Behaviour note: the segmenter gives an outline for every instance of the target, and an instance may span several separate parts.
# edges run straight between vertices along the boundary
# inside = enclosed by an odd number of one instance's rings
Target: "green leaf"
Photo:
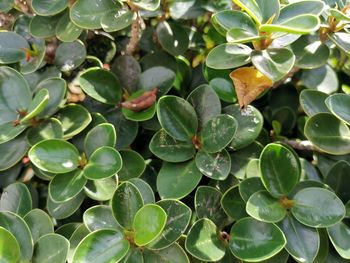
[[[69,72],[77,68],[85,61],[86,57],[86,49],[83,43],[79,40],[72,42],[64,42],[59,45],[56,50],[54,63],[55,65],[60,71],[65,72]]]
[[[333,115],[329,113],[319,113],[309,118],[305,125],[304,132],[305,136],[317,147],[324,151],[324,152],[336,155],[341,155],[350,153],[350,131],[348,126],[343,122]]]
[[[135,151],[126,149],[119,152],[121,156],[123,165],[121,169],[118,173],[118,176],[120,180],[125,181],[123,180],[128,180],[132,178],[136,178],[142,175],[146,167],[146,165],[145,161],[141,155]]]
[[[13,8],[14,4],[14,1],[12,0],[5,0],[1,2],[0,5],[0,12],[5,12],[9,11]]]
[[[189,231],[186,239],[185,246],[186,250],[194,257],[200,260],[205,261],[217,261],[224,257],[225,253],[225,247],[224,242],[220,239],[218,231],[216,226],[213,222],[208,219],[200,219],[193,224]]]
[[[114,216],[118,222],[121,226],[127,229],[131,229],[132,227],[135,215],[139,209],[144,205],[141,194],[137,188],[131,183],[127,181],[119,185],[113,196],[111,204]]]
[[[230,236],[232,237],[229,243],[230,250],[239,259],[251,262],[260,262],[264,260],[268,259],[277,254],[282,250],[286,243],[286,239],[282,231],[275,225],[271,223],[266,223],[258,221],[252,218],[243,218],[234,224],[231,229]]]
[[[187,99],[187,101],[191,103],[197,114],[198,119],[199,123],[199,129],[201,129],[207,122],[216,117],[221,113],[221,104],[219,98],[213,89],[208,85],[204,84],[199,86],[190,93]]]
[[[302,107],[305,113],[310,117],[317,114],[318,113],[327,112],[325,113],[329,112],[329,111],[325,103],[325,99],[326,100],[328,96],[327,94],[320,91],[315,90],[305,89],[300,93],[300,97],[299,100]]]
[[[224,113],[232,116],[236,121],[237,126],[236,127],[236,131],[233,139],[230,145],[230,148],[237,150],[241,149],[247,146],[253,142],[259,135],[262,129],[263,125],[263,117],[259,110],[252,106],[248,105],[245,110],[241,111],[239,105],[235,104],[224,108]]]
[[[56,234],[47,234],[47,235],[40,237],[35,245],[34,254],[32,260],[33,263],[65,263],[67,257],[69,246],[69,241],[64,237],[60,235]]]
[[[196,165],[200,172],[206,176],[212,179],[217,180],[225,180],[228,176],[230,172],[231,168],[231,159],[229,154],[225,149],[220,152],[214,153],[209,153],[203,150],[200,150],[196,155],[195,159]]]
[[[346,94],[335,94],[328,97],[325,101],[325,103],[330,111],[341,120],[345,122],[349,125],[350,125],[350,111],[348,107],[350,100],[350,95]]]
[[[0,256],[3,263],[9,263],[18,262],[20,259],[20,248],[18,243],[14,235],[3,227],[0,227]],[[12,249],[7,249],[10,248]]]
[[[308,70],[303,70],[300,79],[300,83],[310,89],[315,89],[322,92],[329,94],[336,92],[338,90],[339,82],[337,74],[333,68],[328,65],[319,68]]]
[[[19,216],[11,212],[0,212],[0,226],[7,230],[14,236],[17,241],[20,248],[20,262],[28,262],[31,260],[33,253],[33,242],[30,231],[27,225],[23,219]],[[8,246],[6,251],[10,251]],[[10,244],[5,244],[8,245]]]
[[[27,110],[27,114],[21,119],[21,122],[24,122],[29,120],[33,118],[43,111],[43,110],[48,103],[49,101],[49,94],[48,90],[44,89],[40,89],[35,95],[33,99],[29,105]]]
[[[58,23],[62,16],[62,12],[58,14],[53,16],[41,16],[37,15],[32,18],[29,25],[29,31],[32,36],[40,38],[49,38],[55,36],[56,32],[56,28]]]
[[[25,59],[25,51],[22,49],[28,49],[29,47],[28,43],[25,38],[24,38],[20,35],[14,32],[0,32],[0,63],[5,64],[15,63]],[[5,70],[9,70],[6,68],[2,69]],[[3,78],[7,75],[0,77]]]
[[[174,71],[162,66],[152,66],[141,73],[138,78],[138,89],[141,90],[151,90],[157,87],[159,88],[157,95],[160,96],[167,94],[174,84],[174,83],[176,76],[174,72]],[[125,74],[125,69],[123,69],[123,74]]]
[[[197,130],[198,124],[198,120],[194,108],[185,100],[179,97],[173,96],[164,96],[159,99],[157,107],[157,115],[160,123],[162,127],[169,135],[175,139],[182,141],[191,141]]]
[[[170,246],[166,248],[158,250],[150,250],[146,249],[143,253],[144,263],[164,262],[181,263],[190,263],[190,262],[185,252],[182,248],[181,246],[176,243],[175,243]]]
[[[243,33],[243,34],[255,36],[258,35],[258,31],[255,24],[249,15],[246,14],[242,12],[233,10],[224,10],[216,13],[211,17],[211,21],[216,30],[221,34],[221,35],[226,36],[227,32],[233,29],[240,29]]]
[[[215,91],[219,97],[222,101],[230,103],[234,103],[237,102],[237,98],[234,87],[232,83],[232,81],[230,81],[224,78],[214,78],[210,80],[209,84]]]
[[[205,218],[209,219],[217,226],[221,229],[225,226],[231,223],[231,220],[228,218],[223,209],[220,202],[222,197],[222,193],[215,188],[207,186],[199,186],[196,191],[194,201],[195,209],[198,219]]]
[[[296,57],[296,61],[295,65],[300,68],[307,69],[317,68],[322,66],[326,64],[330,54],[330,51],[328,47],[316,38],[314,36],[306,35],[299,38],[298,40],[291,44],[292,51]]]
[[[113,196],[113,194],[117,187],[118,183],[118,178],[113,176],[108,178],[96,180],[88,180],[87,184],[84,187],[84,191],[87,196],[92,199],[98,201],[105,201],[110,200]]]
[[[144,9],[150,11],[156,11],[160,5],[160,0],[134,0],[133,3],[136,6],[142,9]]]
[[[250,177],[252,178],[247,178],[242,181],[239,185],[239,192],[242,198],[245,202],[248,202],[249,199],[253,194],[262,190],[266,190],[262,182],[261,177]]]
[[[65,139],[68,139],[76,135],[86,128],[90,123],[92,120],[92,118],[88,110],[82,106],[78,104],[67,104],[57,113],[56,117],[62,124]]]
[[[23,218],[28,226],[31,232],[31,233],[34,245],[40,237],[54,232],[54,228],[52,220],[50,216],[42,210],[36,208],[27,213]]]
[[[91,233],[84,238],[79,244],[74,253],[73,262],[78,263],[83,263],[93,261],[97,263],[102,263],[117,262],[123,258],[127,253],[129,249],[130,245],[128,241],[124,238],[121,232],[114,230],[108,229],[103,230],[99,230]]]
[[[87,29],[96,29],[101,28],[100,22],[104,15],[112,10],[116,12],[121,9],[122,5],[119,1],[107,0],[92,0],[88,1],[82,0],[77,0],[70,9],[70,17],[73,23],[82,28]]]
[[[84,212],[83,217],[83,221],[85,225],[89,230],[91,232],[95,232],[93,231],[104,229],[120,229],[120,227],[113,215],[113,214],[112,210],[110,206],[102,205],[97,205],[89,208]]]
[[[58,174],[52,179],[49,185],[49,195],[53,201],[58,203],[65,202],[71,199],[80,193],[87,181],[82,170],[78,169],[68,173]]]
[[[84,224],[79,224],[73,231],[73,233],[70,233],[69,239],[70,245],[67,259],[69,263],[70,262],[74,262],[72,261],[73,259],[74,253],[76,249],[82,240],[90,233],[89,231]]]
[[[104,31],[108,32],[112,32],[119,31],[131,25],[135,18],[135,13],[128,9],[122,9],[120,10],[113,10],[104,14],[101,19],[101,25]]]
[[[257,69],[267,77],[273,81],[277,81],[281,79],[288,74],[293,67],[295,61],[295,57],[293,53],[289,49],[283,48],[273,48],[265,50],[259,51],[260,50],[253,51],[251,56],[252,62]]]
[[[69,11],[68,9],[62,16],[58,22],[56,26],[56,37],[60,40],[64,42],[72,42],[78,39],[78,38],[81,34],[83,31],[83,29],[77,26],[70,20]]]
[[[281,221],[286,216],[287,212],[285,208],[282,205],[279,200],[271,196],[270,193],[265,190],[260,191],[256,192],[247,200],[246,210],[249,215],[258,220],[269,223],[275,223]]]
[[[311,188],[306,188],[298,192],[293,198],[295,202],[294,206],[292,207],[291,211],[295,218],[300,222],[305,225],[313,227],[328,227],[334,225],[339,222],[344,218],[345,214],[345,208],[343,204],[339,198],[332,192],[328,190],[322,188],[310,187]]]
[[[27,133],[27,139],[30,145],[32,146],[41,141],[48,139],[63,139],[63,129],[61,123],[56,119],[54,117],[43,122],[36,126],[29,128],[28,132]]]
[[[20,161],[27,153],[29,146],[26,140],[24,135],[22,135],[8,142],[0,144],[0,152],[3,153],[2,157],[0,160],[0,171],[3,171],[10,168]]]
[[[116,141],[116,133],[115,129],[113,125],[108,123],[103,123],[96,126],[88,132],[85,138],[84,142],[85,154],[90,158],[91,154],[99,148],[104,146],[115,147]]]
[[[98,68],[90,68],[82,73],[79,78],[79,81],[82,89],[91,97],[100,102],[108,104],[117,104],[121,101],[122,93],[122,89],[116,76],[112,73],[108,71]]]
[[[331,41],[341,50],[347,54],[347,55],[350,54],[350,34],[343,32],[336,32],[338,33],[329,34],[328,36]]]
[[[169,135],[162,129],[155,133],[150,142],[149,147],[151,152],[159,158],[165,161],[170,162],[182,162],[186,161],[190,159],[194,156],[195,152],[195,146],[191,143],[180,141],[175,139]]]
[[[55,15],[63,11],[68,5],[68,0],[33,0],[32,3],[32,7],[34,12],[39,15],[44,16],[50,16]]]
[[[188,49],[189,43],[189,37],[183,27],[179,24],[171,23],[166,22],[168,21],[163,21],[158,24],[158,25],[156,29],[158,40],[163,49],[169,53],[174,56],[183,55],[186,50]]]
[[[52,115],[57,112],[58,109],[64,99],[66,91],[66,83],[64,79],[56,77],[52,77],[54,78],[49,78],[42,81],[36,86],[35,91],[37,92],[43,89],[46,89],[49,93],[49,100],[45,107],[38,115],[39,118],[44,118]]]
[[[269,192],[275,197],[281,197],[286,195],[291,192],[299,180],[301,172],[301,166],[298,158],[299,157],[286,147],[279,144],[271,143],[265,147],[260,157],[260,164],[261,178],[264,185]]]
[[[322,1],[316,0],[306,0],[304,1],[295,1],[292,3],[283,7],[280,12],[280,14],[277,20],[278,23],[281,23],[285,21],[300,15],[308,14],[312,14],[318,16],[321,14],[325,6],[325,5]]]
[[[54,202],[50,197],[50,195],[47,199],[47,209],[50,215],[56,219],[63,219],[68,217],[72,215],[75,211],[79,209],[81,205],[84,200],[85,196],[83,192],[80,192],[80,193],[71,199],[65,202],[57,203]]]
[[[314,261],[316,263],[326,262],[325,261],[330,252],[329,249],[329,240],[328,235],[326,229],[317,229],[319,234],[320,242],[320,243],[317,255]]]
[[[201,149],[207,152],[212,153],[218,152],[224,149],[231,142],[235,135],[237,126],[236,121],[232,116],[224,114],[226,115],[220,115],[209,120],[204,126],[200,134]]]
[[[122,160],[120,155],[118,151],[114,148],[108,146],[104,146],[99,148],[95,151],[91,155],[87,164],[84,168],[84,176],[89,179],[93,180],[104,179],[112,176],[116,174],[122,167]]]
[[[317,16],[309,14],[304,14],[306,15],[301,15],[288,19],[287,19],[280,23],[276,24],[264,24],[259,27],[259,31],[268,32],[282,32],[294,34],[308,34],[317,31],[320,25],[320,20]]]
[[[75,146],[63,140],[55,139],[49,139],[38,143],[30,149],[28,155],[31,161],[39,168],[44,171],[55,173],[66,173],[74,170],[78,167],[79,161],[79,153]]]
[[[326,178],[325,178],[324,182],[333,189],[339,198],[345,203],[349,200],[350,200],[350,194],[347,187],[348,183],[350,179],[350,164],[344,160],[340,160],[335,164],[333,165],[327,174]]]
[[[192,161],[181,163],[168,163],[164,162],[162,167],[157,177],[157,189],[161,198],[162,199],[171,198],[176,199],[180,199],[186,196],[194,190],[200,181],[202,177],[202,175],[196,166],[195,162],[193,159]]]
[[[155,203],[155,198],[152,187],[145,181],[143,179],[137,178],[132,178],[128,180],[130,182],[138,189],[142,197],[144,204],[151,204]]]
[[[22,183],[17,182],[9,185],[3,190],[0,201],[0,211],[9,211],[17,214],[18,215],[23,217],[26,214],[32,209],[32,198],[30,193],[26,185]]]
[[[226,214],[236,221],[240,219],[248,216],[246,212],[246,205],[244,201],[240,195],[238,186],[236,185],[228,189],[223,195],[221,199],[221,205],[224,210]]]
[[[319,250],[320,244],[320,238],[317,229],[308,227],[300,223],[292,216],[288,215],[279,225],[285,236],[287,240],[287,243],[285,248],[293,257],[295,259],[300,262],[315,262],[314,260]]]
[[[206,65],[211,68],[218,69],[230,69],[239,67],[248,64],[251,60],[250,55],[252,51],[251,48],[243,44],[236,44],[224,43],[226,44],[221,44],[212,49],[209,53],[206,59]]]
[[[135,215],[133,224],[133,228],[135,232],[134,240],[136,245],[140,246],[144,246],[148,244],[154,240],[160,235],[164,228],[166,224],[167,219],[167,215],[165,211],[158,205],[154,204],[148,204],[139,209]]]
[[[157,202],[157,206],[158,205],[163,208],[167,215],[167,221],[163,231],[161,235],[146,246],[152,250],[159,249],[163,249],[168,247],[181,237],[181,236],[186,230],[190,222],[191,217],[192,213],[191,209],[183,203],[177,200],[173,200],[169,199],[170,200],[161,200]]]
[[[339,222],[339,223],[333,226],[327,228],[327,231],[330,239],[334,247],[341,257],[346,259],[350,259],[350,250],[349,241],[348,243],[350,236],[350,229],[345,223],[341,222]]]
[[[261,11],[258,4],[259,3],[254,0],[233,0],[233,2],[245,11],[246,11],[251,18],[253,18],[258,25],[261,23],[263,18],[262,15]]]

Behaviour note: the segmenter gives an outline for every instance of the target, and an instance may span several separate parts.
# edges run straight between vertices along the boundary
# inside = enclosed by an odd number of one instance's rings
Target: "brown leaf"
[[[255,68],[249,67],[243,67],[230,72],[230,76],[234,84],[240,107],[242,109],[244,108],[257,98],[261,93],[273,86],[273,81],[268,78]]]
[[[132,111],[137,112],[141,111],[148,108],[152,106],[156,100],[157,96],[156,95],[158,91],[158,88],[155,88],[150,91],[147,91],[145,92],[140,96],[134,99],[127,101],[122,102],[121,105],[124,108],[126,108]]]

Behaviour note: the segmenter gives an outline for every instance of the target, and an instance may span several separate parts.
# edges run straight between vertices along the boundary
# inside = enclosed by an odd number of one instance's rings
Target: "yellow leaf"
[[[249,67],[243,67],[230,72],[230,76],[234,84],[240,107],[242,109],[244,108],[257,98],[261,93],[273,86],[273,81],[268,78],[255,68]]]

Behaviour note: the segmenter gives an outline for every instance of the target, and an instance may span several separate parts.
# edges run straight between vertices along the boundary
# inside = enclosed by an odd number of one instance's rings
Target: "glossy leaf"
[[[132,227],[135,215],[139,209],[143,206],[143,202],[142,197],[138,189],[131,183],[127,181],[119,185],[113,196],[111,204],[114,216],[118,222],[121,226],[127,229],[131,229]]]
[[[282,231],[275,225],[270,223],[266,223],[258,221],[252,218],[243,218],[234,224],[231,230],[230,234],[232,238],[229,243],[230,250],[239,259],[251,262],[260,262],[269,258],[270,258],[278,253],[282,250],[286,243],[286,239]]]
[[[69,72],[77,68],[78,67],[85,61],[86,57],[86,49],[84,45],[81,41],[76,41],[72,42],[66,42],[62,43],[58,46],[56,50],[54,63],[58,69],[63,72]]]
[[[108,178],[96,180],[88,180],[87,184],[84,187],[84,191],[87,196],[92,199],[98,201],[105,201],[110,200],[113,196],[114,192],[116,189],[118,185],[118,178],[113,176]]]
[[[169,199],[170,200],[161,200],[157,202],[157,206],[158,205],[163,208],[167,215],[167,221],[162,234],[153,241],[146,246],[152,250],[157,249],[163,249],[168,247],[180,238],[180,237],[185,231],[189,225],[192,213],[191,209],[181,202],[177,200],[173,200]]]
[[[159,206],[154,204],[147,204],[140,209],[135,215],[133,224],[133,228],[135,232],[135,241],[136,245],[141,246],[146,245],[156,239],[160,235],[164,228],[166,224],[167,218],[166,212]]]
[[[122,167],[122,159],[118,151],[114,148],[108,146],[104,146],[99,148],[95,151],[91,155],[87,164],[84,168],[84,176],[87,178],[92,180],[108,178],[116,174]]]
[[[53,118],[52,118],[45,121],[36,126],[29,129],[27,133],[27,137],[29,144],[33,146],[34,145],[39,142],[48,139],[63,139],[63,129],[61,124],[57,119]]]
[[[91,232],[102,229],[120,229],[120,227],[113,215],[113,214],[112,210],[110,206],[102,205],[99,205],[91,207],[85,211],[83,217],[83,221],[85,225]]]
[[[325,102],[329,110],[336,116],[343,121],[350,125],[350,110],[349,112],[348,107],[350,100],[350,95],[346,94],[334,94],[325,100]]]
[[[167,68],[163,66],[152,66],[141,73],[138,78],[138,88],[140,89],[149,91],[157,87],[158,91],[157,96],[161,96],[167,94],[168,92],[172,87],[174,83],[176,77],[174,71]]]
[[[229,188],[223,195],[221,199],[221,205],[224,210],[226,214],[236,221],[249,215],[246,212],[246,205],[239,192],[238,186],[232,186],[234,187]]]
[[[62,219],[66,218],[70,216],[76,211],[80,208],[81,205],[84,200],[85,196],[83,192],[80,192],[80,193],[71,199],[65,202],[55,203],[49,196],[47,199],[47,209],[49,214],[56,219]]]
[[[127,9],[122,9],[120,10],[112,10],[104,14],[101,19],[101,25],[104,31],[108,32],[112,32],[121,30],[127,27],[132,24],[133,20],[134,18],[135,20],[135,14],[131,11]]]
[[[84,176],[83,172],[79,169],[73,171],[68,173],[58,174],[52,179],[49,185],[49,195],[53,201],[58,203],[65,202],[71,199],[80,193],[88,180]]]
[[[234,87],[232,82],[226,79],[222,78],[215,78],[211,80],[209,84],[215,91],[221,100],[230,103],[235,103],[237,100],[237,96],[235,93]]]
[[[142,156],[138,153],[132,150],[130,150],[124,149],[126,150],[122,150],[119,152],[121,156],[123,165],[121,169],[118,173],[120,180],[128,180],[132,178],[136,178],[140,176],[144,171],[146,167],[145,161]]]
[[[219,45],[210,51],[207,57],[206,61],[206,65],[211,68],[218,69],[230,69],[239,67],[249,63],[251,60],[250,55],[252,51],[248,46],[241,44],[232,44],[226,43],[228,44],[223,44]]]
[[[149,263],[166,261],[170,261],[176,263],[188,263],[190,262],[187,256],[187,255],[183,249],[179,244],[175,243],[170,246],[166,248],[158,250],[150,250],[146,249],[143,253],[144,263]]]
[[[129,241],[125,240],[121,232],[114,230],[106,229],[104,230],[98,230],[87,235],[79,244],[74,253],[73,262],[80,263],[86,262],[93,261],[97,263],[102,263],[117,262],[123,258],[126,254],[130,246]]]
[[[0,152],[3,153],[2,157],[0,160],[0,171],[2,171],[8,169],[12,167],[17,163],[26,155],[29,148],[29,146],[25,139],[25,136],[22,135],[8,142],[0,144]]]
[[[295,218],[300,222],[305,225],[313,227],[328,227],[334,225],[342,220],[345,215],[345,208],[343,204],[339,198],[335,194],[328,190],[321,188],[309,187],[311,188],[306,188],[298,192],[293,198],[295,202],[294,206],[292,207],[291,211]]]
[[[350,130],[346,124],[333,115],[329,113],[318,113],[310,118],[306,123],[304,130],[305,135],[315,146],[319,148],[323,151],[332,154],[337,155],[341,155],[345,154],[350,153]]]
[[[221,259],[225,254],[225,247],[223,242],[220,238],[216,225],[208,219],[200,219],[192,226],[188,233],[185,244],[186,249],[191,255],[200,260],[207,261],[216,261]]]
[[[158,8],[160,4],[160,0],[135,0],[137,1],[133,1],[133,4],[142,9],[144,9],[150,11],[154,11]]]
[[[84,143],[85,152],[88,157],[95,151],[99,148],[104,146],[115,147],[116,141],[116,132],[114,126],[108,123],[103,123],[98,125],[92,129],[88,132],[85,138]]]
[[[80,27],[87,29],[96,29],[101,28],[100,22],[103,16],[110,11],[114,9],[117,13],[117,10],[121,9],[122,5],[119,1],[105,0],[93,0],[91,1],[77,0],[70,9],[70,17],[73,23]]]
[[[100,102],[108,104],[116,104],[120,102],[122,94],[122,90],[120,86],[119,81],[115,75],[105,70],[97,68],[92,68],[87,70],[80,75],[79,80],[81,87],[89,96]]]
[[[68,0],[53,0],[55,1],[49,0],[35,0],[33,1],[32,2],[32,6],[35,13],[39,15],[46,16],[51,16],[59,13],[64,10],[67,6],[68,4]]]
[[[350,230],[348,226],[344,223],[343,222],[339,222],[339,223],[333,226],[327,228],[327,232],[332,243],[334,247],[339,254],[342,258],[349,259],[350,257],[350,248],[348,240],[349,240],[350,234]]]
[[[62,14],[61,13],[53,16],[41,16],[37,15],[32,18],[29,25],[29,31],[32,36],[39,38],[47,38],[55,36],[56,32],[56,28],[58,23],[62,16]]]
[[[248,214],[257,220],[269,223],[275,223],[281,221],[286,216],[287,212],[278,199],[275,198],[270,195],[268,191],[263,190],[254,193],[247,201],[246,209]]]
[[[300,94],[300,103],[303,109],[308,116],[312,116],[318,113],[326,112],[330,112],[329,111],[325,103],[326,98],[327,99],[328,95],[320,91],[315,90],[305,89]]]
[[[35,243],[35,248],[32,260],[33,263],[65,263],[67,257],[69,246],[69,241],[61,235],[55,234],[47,234],[47,235],[40,237],[36,244]]]
[[[28,226],[31,232],[32,237],[34,244],[38,241],[39,238],[43,236],[54,232],[54,228],[52,220],[50,216],[42,210],[37,208],[36,208],[27,213],[23,218]]]
[[[29,190],[25,184],[21,183],[18,182],[10,185],[3,190],[0,201],[0,211],[9,211],[17,214],[22,217],[29,212],[32,208],[32,198],[30,193]]]
[[[155,133],[149,145],[150,151],[159,158],[165,161],[170,162],[181,162],[186,161],[190,159],[194,156],[195,152],[195,147],[191,143],[180,141],[175,139],[169,135],[162,129]]]
[[[20,35],[14,32],[1,32],[0,35],[0,62],[4,64],[8,64],[18,62],[25,58],[25,51],[22,49],[28,49],[29,47],[28,42]]]
[[[350,52],[350,34],[343,32],[336,32],[338,33],[330,34],[328,35],[331,41],[340,49],[347,54],[349,54]]]
[[[251,56],[252,62],[257,69],[263,74],[270,79],[274,81],[277,81],[281,79],[286,75],[287,75],[292,68],[295,62],[295,57],[293,53],[289,49],[283,48],[277,49],[279,48],[271,49],[273,48],[261,51],[253,51]]]
[[[195,161],[188,161],[190,162],[178,163],[164,163],[157,177],[157,189],[162,199],[171,198],[176,199],[180,199],[186,196],[195,189],[202,177],[202,175],[196,166]]]
[[[345,203],[349,200],[350,200],[350,195],[346,186],[348,185],[350,170],[350,165],[347,161],[341,160],[332,166],[328,172],[324,182],[332,188],[340,199]]]
[[[284,146],[277,144],[268,144],[264,149],[260,157],[260,169],[263,183],[266,188],[273,196],[278,197],[284,196],[291,192],[299,180],[301,171],[301,168],[298,157],[290,150]]]
[[[230,147],[235,150],[241,149],[247,146],[253,142],[257,138],[260,133],[262,129],[263,123],[263,117],[258,109],[252,106],[251,105],[247,106],[245,110],[241,111],[239,105],[235,104],[224,108],[224,113],[232,116],[236,121],[237,126],[235,134],[231,143]]]
[[[78,38],[81,34],[83,31],[83,29],[74,24],[70,19],[69,14],[69,10],[62,15],[56,26],[56,35],[58,39],[64,42],[72,42],[78,39]]]
[[[231,169],[231,160],[230,156],[226,150],[225,149],[220,152],[214,153],[209,153],[203,150],[199,151],[196,155],[195,159],[196,165],[200,172],[206,176],[212,179],[217,180],[225,180],[229,174]]]
[[[20,248],[18,243],[14,235],[3,227],[0,227],[0,256],[3,262],[3,263],[7,263],[18,262],[20,258]],[[7,249],[10,247],[12,249]]]
[[[316,257],[319,250],[320,244],[320,238],[317,229],[311,228],[304,225],[300,223],[292,216],[288,215],[279,225],[285,236],[287,240],[287,243],[285,249],[297,260],[301,262],[313,262]]]
[[[64,173],[69,172],[74,170],[78,167],[79,161],[79,154],[76,148],[71,144],[65,141],[56,139],[50,139],[38,143],[29,151],[28,155],[31,161],[39,168],[45,171],[55,173]]]
[[[173,96],[163,96],[159,101],[157,107],[157,115],[160,123],[162,127],[169,135],[175,139],[182,141],[190,141],[195,134],[198,126],[198,120],[194,109],[188,102],[181,98]]]

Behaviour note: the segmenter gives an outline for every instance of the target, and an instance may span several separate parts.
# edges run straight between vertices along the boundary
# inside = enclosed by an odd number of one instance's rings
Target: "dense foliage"
[[[0,263],[28,262],[39,263],[110,263],[263,262],[267,263],[302,262],[348,262],[350,258],[350,69],[350,4],[345,0],[155,0],[0,0],[0,168]]]

